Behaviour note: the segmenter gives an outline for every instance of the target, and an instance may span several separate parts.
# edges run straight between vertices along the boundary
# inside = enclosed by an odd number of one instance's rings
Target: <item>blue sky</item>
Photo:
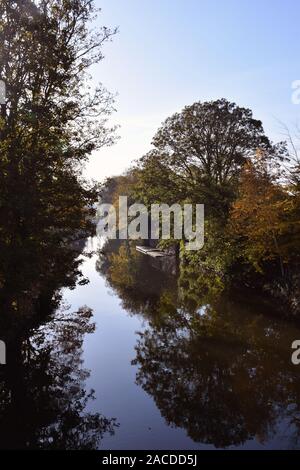
[[[151,148],[151,139],[164,119],[190,103],[224,97],[253,110],[255,117],[263,121],[266,133],[274,140],[282,139],[279,119],[291,127],[300,119],[300,105],[293,104],[291,98],[292,92],[291,85],[294,80],[300,80],[300,0],[294,0],[109,0],[95,0],[96,6],[103,8],[98,22],[107,26],[119,26],[119,32],[112,43],[105,45],[105,60],[92,70],[94,79],[101,82],[112,92],[118,92],[116,104],[117,111],[112,120],[121,125],[119,142],[113,148],[103,149],[92,157],[87,168],[87,173],[97,179],[120,173],[128,167],[131,161],[138,158]]]

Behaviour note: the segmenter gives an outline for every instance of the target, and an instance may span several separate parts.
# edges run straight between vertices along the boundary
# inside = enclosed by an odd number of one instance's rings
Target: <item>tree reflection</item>
[[[166,317],[161,325],[151,325],[141,336],[136,348],[136,358],[134,362],[139,368],[137,375],[137,383],[153,396],[158,407],[169,424],[185,428],[192,439],[198,442],[204,442],[220,447],[243,444],[246,440],[255,438],[262,442],[269,440],[276,431],[279,422],[287,419],[289,426],[297,423],[300,417],[300,389],[297,372],[290,362],[289,352],[294,330],[285,331],[278,325],[256,316],[251,318],[243,312],[234,311],[234,305],[227,305],[218,311],[208,308],[204,314],[195,313],[187,316],[181,310],[177,316]],[[298,433],[294,427],[293,432]]]
[[[99,254],[99,258],[96,266],[99,273],[104,275],[110,287],[115,291],[122,301],[122,305],[124,309],[133,314],[142,314],[144,317],[153,316],[154,312],[165,311],[165,304],[172,306],[176,300],[176,277],[169,276],[157,267],[152,259],[136,251],[135,243],[129,241],[122,243],[112,240],[108,240]]]
[[[91,321],[92,311],[86,307],[82,307],[79,311],[69,315],[63,310],[57,313],[53,319],[27,336],[14,337],[8,344],[8,361],[1,374],[0,391],[0,423],[1,448],[86,449],[93,449],[98,447],[101,439],[106,432],[114,433],[115,420],[110,420],[99,414],[86,411],[89,402],[94,396],[93,390],[87,392],[85,383],[89,376],[89,371],[83,367],[82,346],[84,334],[94,332],[94,325]]]
[[[169,425],[185,429],[193,441],[211,444],[218,447],[240,446],[248,440],[254,439],[261,443],[266,443],[279,433],[286,446],[299,447],[300,399],[300,386],[297,369],[291,362],[291,342],[299,336],[299,328],[274,319],[272,311],[248,295],[239,302],[236,296],[221,294],[217,288],[214,297],[212,291],[207,289],[207,282],[204,289],[196,289],[192,281],[182,284],[180,276],[178,289],[164,274],[148,270],[146,257],[137,258],[136,253],[118,249],[114,257],[108,252],[107,266],[102,270],[111,286],[121,298],[126,309],[133,313],[141,314],[149,321],[146,329],[140,333],[136,348],[136,357],[133,363],[137,368],[137,384],[153,397],[157,406]],[[154,292],[144,289],[144,285],[156,286]],[[135,273],[128,284],[128,272]],[[123,259],[119,264],[120,255]]]
[[[40,243],[32,244],[32,260],[25,260],[28,256],[27,246],[24,246],[24,255],[10,251],[5,252],[7,271],[1,270],[2,280],[0,296],[0,333],[7,346],[7,364],[0,369],[0,447],[4,449],[40,448],[47,449],[96,449],[105,433],[113,433],[116,423],[114,419],[108,419],[98,413],[89,411],[90,402],[94,397],[94,390],[88,391],[86,382],[90,375],[83,363],[82,348],[85,335],[93,332],[95,327],[92,318],[93,311],[84,305],[76,312],[70,312],[61,302],[61,287],[66,286],[72,288],[78,283],[88,282],[81,276],[79,255],[84,242],[54,247],[45,240],[41,250]]]

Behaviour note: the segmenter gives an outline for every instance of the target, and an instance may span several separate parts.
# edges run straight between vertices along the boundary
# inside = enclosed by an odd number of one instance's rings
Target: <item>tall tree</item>
[[[271,152],[272,146],[264,133],[261,121],[253,119],[251,110],[240,107],[224,99],[202,103],[197,102],[190,106],[185,107],[181,113],[177,113],[166,120],[153,139],[154,149],[147,154],[141,161],[141,184],[143,189],[150,199],[158,199],[161,195],[175,202],[178,198],[196,200],[207,204],[207,209],[219,215],[224,214],[228,209],[229,204],[233,199],[236,180],[244,163],[253,156],[258,147]]]
[[[105,27],[93,32],[91,26],[96,11],[92,0],[0,0],[0,77],[6,84],[6,101],[0,121],[0,218],[1,266],[5,264],[3,257],[11,250],[20,252],[20,258],[25,251],[30,252],[29,242],[38,242],[41,250],[48,246],[58,246],[73,238],[82,237],[93,231],[90,219],[94,212],[93,205],[97,197],[97,188],[87,183],[81,176],[82,165],[91,152],[113,142],[113,129],[108,127],[107,120],[112,110],[112,96],[100,85],[93,89],[90,82],[89,68],[103,59],[103,45],[116,32]],[[34,253],[38,251],[35,244]]]

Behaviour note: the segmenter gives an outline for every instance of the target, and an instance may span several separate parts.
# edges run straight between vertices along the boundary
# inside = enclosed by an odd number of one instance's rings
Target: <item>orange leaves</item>
[[[285,254],[281,251],[280,240],[282,233],[288,227],[284,227],[286,209],[289,202],[289,195],[275,182],[262,165],[260,160],[258,166],[250,162],[246,165],[242,174],[239,190],[239,197],[233,205],[230,216],[230,229],[233,237],[241,244],[245,257],[257,268],[266,260],[280,258]]]

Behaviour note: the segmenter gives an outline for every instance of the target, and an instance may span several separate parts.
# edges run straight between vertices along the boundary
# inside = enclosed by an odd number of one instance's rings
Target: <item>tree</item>
[[[17,235],[24,239],[30,232],[30,227],[37,226],[41,231],[57,226],[61,230],[73,220],[78,228],[82,222],[84,206],[90,207],[95,198],[95,190],[84,182],[80,175],[82,164],[92,151],[112,142],[111,130],[105,125],[112,108],[111,96],[100,86],[90,91],[88,71],[90,66],[102,59],[102,45],[115,32],[104,28],[95,35],[90,32],[89,23],[95,10],[91,0],[40,0],[36,2],[3,1],[0,5],[0,42],[1,46],[0,77],[6,82],[7,94],[5,114],[1,121],[1,157],[0,161],[1,177],[1,191],[0,200],[2,217],[13,225]]]
[[[229,205],[234,198],[236,182],[244,163],[250,159],[258,148],[271,152],[272,146],[264,133],[261,121],[253,119],[251,110],[240,107],[224,99],[203,103],[198,102],[184,108],[181,113],[177,113],[166,120],[153,139],[154,149],[141,159],[140,192],[148,195],[149,199],[160,199],[170,203],[185,199],[206,204],[208,212],[223,218],[227,213]]]
[[[23,1],[0,0],[0,77],[6,84],[6,101],[0,121],[0,220],[1,268],[7,274],[12,268],[12,276],[17,270],[10,265],[10,253],[19,254],[19,265],[28,264],[28,258],[40,256],[45,262],[47,253],[50,267],[55,259],[55,249],[61,245],[70,245],[74,240],[95,233],[91,219],[95,211],[93,205],[98,196],[97,187],[84,180],[81,174],[82,166],[91,152],[113,142],[113,130],[107,126],[107,119],[112,110],[112,97],[101,85],[92,90],[88,69],[103,58],[102,46],[116,32],[105,27],[93,33],[91,29],[91,22],[96,11],[92,0],[49,0]]]
[[[289,220],[285,220],[285,214],[288,210],[289,198],[283,187],[279,185],[268,171],[264,157],[259,154],[255,163],[248,162],[245,166],[242,174],[238,198],[233,205],[231,213],[231,225],[232,233],[242,250],[239,255],[245,257],[247,261],[255,267],[258,271],[262,272],[264,263],[268,261],[277,259],[279,263],[281,276],[284,277],[285,273],[284,264],[288,259],[288,253],[281,244],[281,238],[284,232],[288,231]]]

